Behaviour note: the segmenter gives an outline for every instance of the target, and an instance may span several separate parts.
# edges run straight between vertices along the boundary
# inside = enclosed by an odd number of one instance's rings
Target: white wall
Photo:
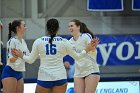
[[[36,39],[37,38],[45,35],[45,19],[30,19],[32,18],[28,19],[29,18],[25,19],[24,19],[26,23],[27,27],[27,31],[25,35],[25,39]],[[16,19],[20,19],[18,18],[5,18],[1,20],[3,21],[2,22],[4,26],[2,34],[2,39],[4,43],[4,46],[6,46],[6,43],[8,39],[8,32],[9,34],[8,29],[8,24],[14,20]]]
[[[0,2],[1,10],[0,8],[1,13],[1,17],[8,18],[20,17],[24,17],[24,7],[25,9],[24,5],[25,7],[24,0],[1,0]]]

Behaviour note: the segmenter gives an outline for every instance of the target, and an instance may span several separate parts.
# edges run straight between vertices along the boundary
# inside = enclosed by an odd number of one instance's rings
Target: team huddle
[[[100,79],[100,73],[99,68],[97,64],[96,59],[97,52],[96,47],[99,43],[99,39],[93,35],[91,31],[86,27],[86,25],[78,20],[74,19],[69,22],[68,28],[72,36],[73,37],[69,40],[68,40],[57,35],[57,33],[59,30],[59,23],[57,19],[52,18],[47,21],[46,26],[46,32],[48,32],[48,35],[45,35],[35,40],[32,46],[32,49],[30,53],[27,46],[27,45],[24,39],[23,38],[27,28],[25,22],[22,20],[15,20],[11,23],[9,23],[9,40],[7,43],[7,63],[3,70],[2,74],[3,92],[4,93],[23,93],[24,91],[24,84],[22,72],[26,71],[25,66],[25,62],[32,64],[38,57],[40,60],[40,66],[39,66],[37,82],[35,93],[64,93],[66,92],[67,84],[67,73],[65,67],[64,68],[63,58],[65,55],[69,55],[75,59],[74,85],[74,89],[75,93],[95,93],[96,89],[97,86]],[[14,35],[11,34],[14,33]]]

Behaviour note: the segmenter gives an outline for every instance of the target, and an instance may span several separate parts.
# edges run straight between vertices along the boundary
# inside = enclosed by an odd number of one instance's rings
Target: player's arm
[[[26,51],[25,49],[26,55],[30,55],[30,52],[25,41],[24,39],[24,41],[26,45],[25,48],[26,46]]]
[[[68,54],[74,58],[74,59],[78,60],[84,57],[85,55],[86,57],[86,55],[90,50],[91,49],[86,49],[79,53],[77,53],[73,47],[73,45],[67,40],[65,40],[64,43],[62,50],[66,55]],[[88,46],[92,49],[94,47],[90,46]]]
[[[38,53],[39,55],[37,45],[37,39],[33,44],[32,49],[30,55],[26,56],[28,55],[23,55],[23,59],[28,63],[30,64],[34,62],[38,57]]]
[[[15,51],[13,48],[13,54],[14,54],[19,57],[23,59],[24,60],[26,60],[24,61],[30,64],[31,64],[36,60],[38,56],[37,44],[36,40],[33,44],[31,53],[29,54],[31,55],[24,55],[21,50],[19,50],[15,49]]]

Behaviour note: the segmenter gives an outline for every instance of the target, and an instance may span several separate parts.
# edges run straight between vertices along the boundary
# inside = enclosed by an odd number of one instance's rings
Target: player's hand
[[[64,64],[65,68],[68,69],[70,68],[70,63],[67,61],[65,61]]]
[[[14,48],[12,49],[11,50],[12,55],[22,58],[23,58],[23,54],[21,50],[18,50]]]
[[[91,43],[93,47],[96,47],[99,43],[99,39],[100,38],[96,37],[95,38],[91,40]]]
[[[86,52],[87,53],[91,51],[95,51],[96,49],[92,43],[90,42],[86,48],[85,50]]]
[[[18,54],[17,56],[16,51],[19,51],[17,49],[13,48],[12,47],[11,52],[13,57],[18,58]]]
[[[95,38],[91,40],[91,41],[86,48],[86,52],[93,51],[93,53],[96,49],[96,47],[99,43],[99,38],[95,37]]]

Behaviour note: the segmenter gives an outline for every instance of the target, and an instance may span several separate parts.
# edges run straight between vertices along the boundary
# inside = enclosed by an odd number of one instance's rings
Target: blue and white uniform
[[[75,72],[74,77],[85,77],[93,73],[99,73],[99,68],[97,63],[96,60],[97,51],[93,52],[94,51],[89,51],[91,52],[88,52],[86,56],[78,60],[75,60]],[[78,39],[78,40],[75,41],[73,38],[73,37],[69,40],[71,43],[75,48],[77,53],[79,53],[83,50],[85,49],[92,39],[91,35],[88,33],[84,33],[80,35]]]
[[[31,63],[33,63],[38,57],[39,55],[40,59],[40,65],[38,73],[38,80],[43,81],[55,81],[60,80],[67,79],[66,70],[63,63],[63,57],[68,54],[72,56],[74,58],[78,60],[86,55],[86,51],[84,50],[80,53],[76,53],[74,48],[73,50],[73,46],[69,43],[69,41],[61,37],[57,36],[53,38],[53,41],[51,45],[49,42],[50,37],[48,36],[44,36],[40,38],[39,38],[33,43],[32,50],[30,56],[25,56],[24,54],[23,58],[26,62]]]
[[[13,48],[20,49],[24,54],[25,55],[29,55],[29,51],[27,47],[27,45],[24,39],[21,40],[23,41],[21,41],[15,37],[12,37],[7,43],[7,63],[4,69],[2,74],[2,78],[10,77],[14,77],[18,79],[20,79],[21,78],[22,78],[22,74],[23,71],[25,71],[25,61],[22,59],[18,57],[18,59],[13,63],[10,62],[10,58],[12,58],[13,57],[11,53],[11,49]],[[18,78],[18,75],[21,75],[21,77],[20,78]]]

